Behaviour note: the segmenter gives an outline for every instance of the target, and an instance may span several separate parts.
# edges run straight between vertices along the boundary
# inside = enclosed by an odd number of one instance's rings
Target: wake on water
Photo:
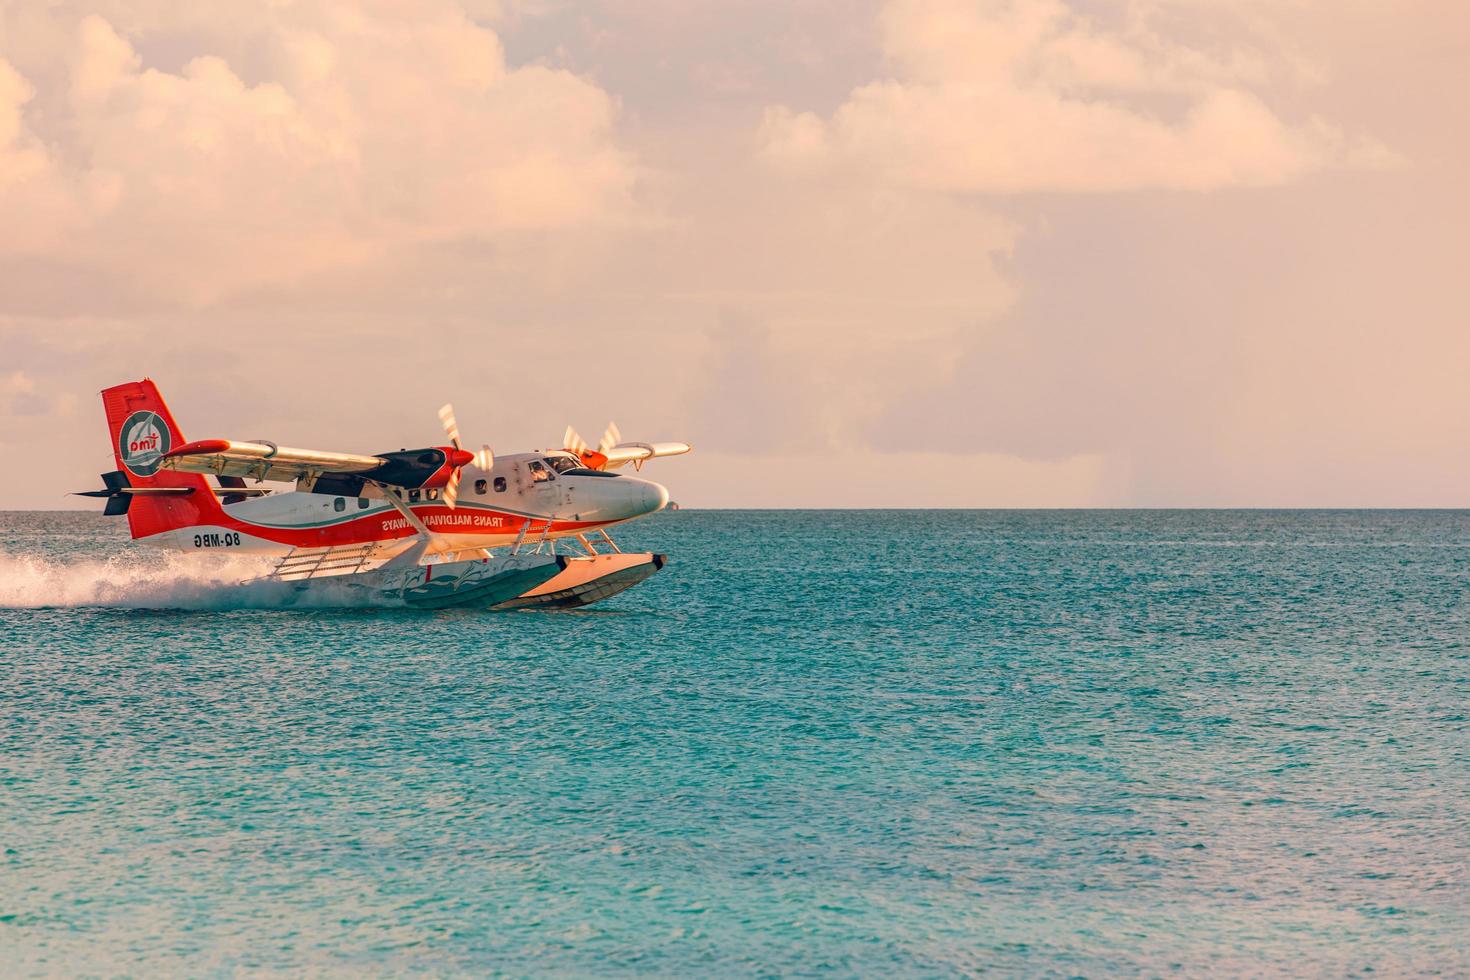
[[[14,555],[0,551],[0,608],[100,607],[189,610],[395,607],[399,604],[370,590],[320,579],[305,590],[294,583],[262,580],[274,565],[272,559],[246,556],[223,557],[164,554],[150,556],[146,562],[134,557],[62,562],[37,555]]]

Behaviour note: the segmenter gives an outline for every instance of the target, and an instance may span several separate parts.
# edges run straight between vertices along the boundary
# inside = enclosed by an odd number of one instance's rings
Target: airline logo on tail
[[[168,428],[159,415],[151,411],[137,411],[130,415],[120,429],[119,444],[119,456],[125,468],[136,476],[145,477],[154,475],[160,467],[164,456],[171,448]]]

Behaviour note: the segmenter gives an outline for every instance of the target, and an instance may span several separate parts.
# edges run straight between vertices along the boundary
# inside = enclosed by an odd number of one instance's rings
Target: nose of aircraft
[[[654,482],[630,477],[621,477],[630,484],[628,488],[628,502],[634,512],[631,516],[641,516],[661,510],[668,502],[668,492],[664,487]]]
[[[624,476],[619,478],[627,483],[627,500],[633,517],[641,516],[658,511],[667,505],[669,499],[668,492],[661,484],[632,477]]]
[[[668,490],[660,484],[619,473],[617,479],[597,479],[585,478],[577,491],[580,504],[577,510],[584,515],[595,515],[595,519],[619,521],[634,519],[663,509],[669,502]]]
[[[645,502],[651,512],[659,511],[666,507],[669,502],[669,494],[665,487],[657,483],[649,482],[645,488]]]

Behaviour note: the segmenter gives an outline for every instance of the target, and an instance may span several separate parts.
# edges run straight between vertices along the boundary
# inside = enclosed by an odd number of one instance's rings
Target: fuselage
[[[526,539],[558,538],[583,534],[653,513],[668,504],[668,493],[662,485],[625,474],[585,469],[573,453],[553,450],[497,457],[489,471],[470,465],[462,468],[456,507],[446,505],[442,489],[404,490],[367,483],[348,493],[325,492],[332,484],[300,485],[297,489],[223,504],[217,522],[165,531],[139,540],[166,548],[185,551],[216,550],[280,555],[297,548],[334,547],[378,543],[381,556],[409,547],[419,532],[399,507],[404,507],[447,549],[495,548]]]

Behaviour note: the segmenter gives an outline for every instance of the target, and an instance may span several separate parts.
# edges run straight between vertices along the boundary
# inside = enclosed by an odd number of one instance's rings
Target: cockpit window
[[[546,464],[559,473],[565,474],[567,471],[580,467],[580,463],[575,457],[558,455],[549,457],[545,459]]]
[[[533,482],[545,482],[554,478],[552,475],[540,462],[532,461],[527,464]]]

